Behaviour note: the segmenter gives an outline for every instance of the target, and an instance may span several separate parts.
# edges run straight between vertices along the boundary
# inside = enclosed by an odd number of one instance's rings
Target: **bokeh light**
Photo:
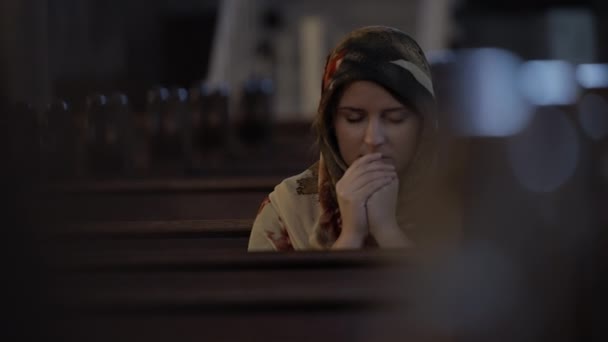
[[[178,88],[176,92],[177,92],[177,97],[179,101],[183,102],[187,100],[188,98],[188,93],[186,89],[181,87],[179,88]]]
[[[582,87],[587,88],[604,88],[608,87],[608,64],[579,64],[576,69],[576,77],[578,82]]]
[[[586,94],[582,99],[579,105],[579,109],[578,113],[581,126],[587,135],[594,140],[600,140],[604,138],[608,135],[608,102],[602,97],[596,94]]]
[[[553,108],[541,108],[536,114],[529,127],[517,135],[508,139],[507,144],[507,151],[511,167],[517,179],[526,189],[536,192],[550,192],[555,190],[567,180],[575,171],[579,156],[579,141],[576,130],[563,111]]]
[[[505,50],[490,48],[471,50],[465,50],[457,55],[453,66],[455,75],[450,85],[450,91],[453,95],[452,101],[455,129],[457,134],[469,136],[494,136],[498,137],[512,135],[520,131],[528,123],[532,107],[519,92],[517,73],[521,64],[520,58]]]
[[[521,66],[520,75],[520,85],[523,93],[530,102],[536,105],[568,105],[576,102],[579,90],[576,80],[576,68],[571,64],[567,62],[558,60],[536,60],[526,62]]]

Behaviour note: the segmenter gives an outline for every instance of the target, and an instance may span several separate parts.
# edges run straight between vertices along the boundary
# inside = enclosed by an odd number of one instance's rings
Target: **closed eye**
[[[347,122],[352,123],[358,123],[364,120],[365,116],[365,115],[364,111],[356,109],[350,108],[340,108],[338,111],[339,115],[343,117]]]
[[[364,116],[362,114],[358,113],[352,113],[347,115],[346,114],[345,119],[350,123],[357,123],[362,121]]]
[[[407,120],[413,113],[409,108],[405,107],[396,107],[394,108],[388,108],[382,112],[382,117],[389,122],[397,124],[401,123]]]
[[[407,112],[403,111],[392,111],[387,113],[386,112],[385,119],[392,123],[401,123],[405,121],[408,117],[409,115]]]

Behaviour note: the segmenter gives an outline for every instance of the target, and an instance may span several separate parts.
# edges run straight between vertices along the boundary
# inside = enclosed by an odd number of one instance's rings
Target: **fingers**
[[[369,200],[373,197],[380,194],[380,191],[381,193],[383,189],[393,186],[395,186],[398,191],[399,181],[397,177],[393,177],[387,184],[384,184],[377,188],[373,190],[371,194],[367,194],[370,195],[366,198]]]
[[[366,201],[370,196],[381,188],[391,183],[395,179],[392,177],[381,177],[368,182],[358,189],[355,193],[357,197],[362,199],[362,200]]]
[[[352,163],[351,167],[353,166],[360,165],[373,162],[373,161],[377,161],[381,159],[382,158],[382,154],[377,152],[378,153],[371,153],[363,156],[357,159]]]
[[[354,178],[358,178],[366,176],[369,173],[379,172],[383,172],[395,174],[395,167],[391,164],[384,163],[379,161],[372,163],[359,166],[357,169],[353,169],[350,176]]]
[[[382,179],[387,178],[394,179],[398,177],[394,171],[378,170],[376,171],[371,171],[367,172],[363,175],[352,180],[350,187],[351,191],[355,192],[364,187],[365,185],[378,179]]]
[[[397,179],[397,175],[394,165],[383,162],[381,153],[372,153],[364,156],[356,160],[347,170],[343,176],[336,185],[336,188],[339,199],[350,203],[359,203],[364,202],[376,191],[380,188],[386,185],[391,181]]]
[[[345,172],[344,177],[353,178],[357,178],[362,176],[366,173],[372,171],[395,171],[394,165],[382,162],[382,155],[379,153],[372,153],[364,156],[356,160]]]
[[[380,153],[372,153],[363,156],[357,159],[352,163],[348,169],[351,170],[356,170],[360,168],[364,168],[365,166],[370,164],[374,164],[382,160],[382,154]]]

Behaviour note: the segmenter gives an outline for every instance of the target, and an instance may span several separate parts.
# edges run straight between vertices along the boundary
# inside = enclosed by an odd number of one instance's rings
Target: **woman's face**
[[[420,119],[411,108],[406,107],[381,86],[373,82],[367,81],[356,81],[346,86],[338,104],[334,120],[335,132],[341,155],[344,160],[349,166],[358,158],[364,155],[377,152],[383,153],[383,161],[394,164],[399,175],[407,168],[414,155],[417,147],[420,124]]]

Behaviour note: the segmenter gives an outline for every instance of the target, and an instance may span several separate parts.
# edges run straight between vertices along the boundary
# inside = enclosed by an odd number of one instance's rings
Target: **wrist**
[[[379,234],[386,234],[384,235],[392,234],[398,234],[396,232],[401,231],[395,217],[392,219],[385,220],[382,223],[381,220],[377,219],[369,222],[370,233],[375,236]]]
[[[396,223],[391,224],[387,224],[379,229],[375,229],[372,233],[378,244],[382,248],[403,248],[410,247],[412,243],[405,233],[400,228]]]
[[[332,244],[332,249],[361,249],[363,245],[364,241],[368,234],[363,234],[354,232],[342,231],[340,235],[333,245]]]

